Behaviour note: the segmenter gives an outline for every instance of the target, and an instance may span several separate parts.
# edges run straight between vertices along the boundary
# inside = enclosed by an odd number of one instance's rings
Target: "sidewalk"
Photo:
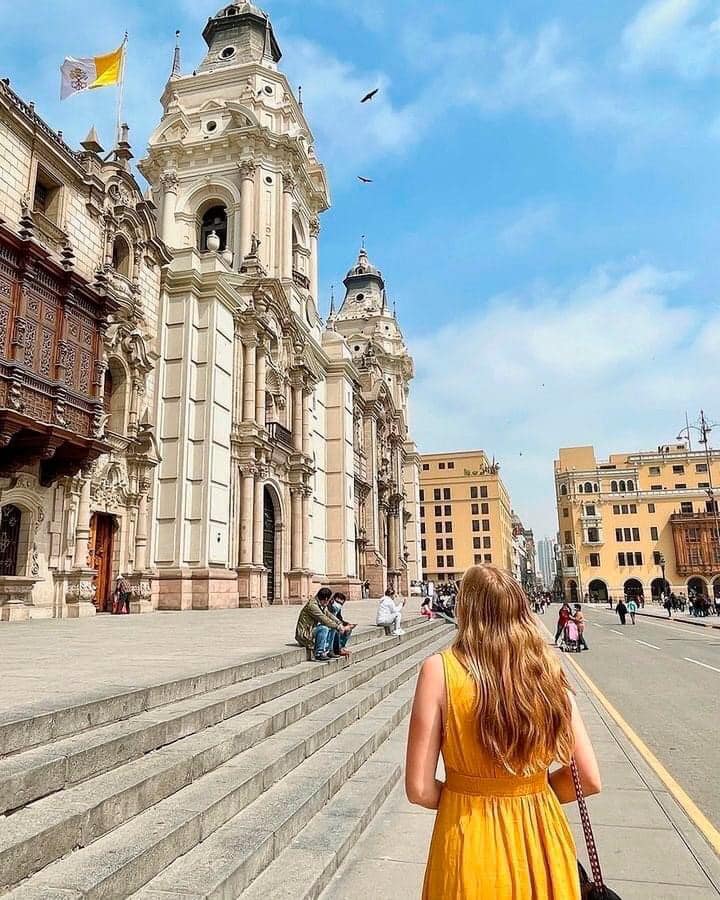
[[[602,793],[588,801],[605,880],[625,900],[716,900],[720,895],[720,860],[658,778],[571,668],[567,668],[599,760],[604,784]],[[322,896],[323,900],[367,900],[369,880],[372,876],[372,897],[380,900],[417,900],[421,894],[424,867],[435,814],[407,804],[401,784],[395,789]],[[589,871],[577,806],[573,804],[565,807],[574,831],[580,857]],[[395,746],[399,761],[405,751],[400,741]]]
[[[720,617],[714,615],[705,617],[696,617],[679,613],[673,612],[672,621],[678,621],[693,625],[710,628],[720,629]],[[637,615],[668,620],[667,611],[658,607],[646,607],[637,610]]]

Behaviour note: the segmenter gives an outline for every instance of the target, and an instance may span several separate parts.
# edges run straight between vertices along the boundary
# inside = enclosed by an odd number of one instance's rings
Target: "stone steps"
[[[45,796],[73,785],[174,742],[201,729],[209,727],[284,694],[291,690],[324,678],[341,666],[347,666],[346,661],[335,661],[333,669],[316,663],[298,662],[274,672],[264,672],[266,661],[258,660],[259,674],[223,687],[214,687],[185,699],[180,699],[111,723],[84,730],[79,733],[0,759],[0,813],[6,814]],[[369,629],[353,643],[355,663],[365,660],[384,649],[397,645],[398,638],[386,637],[377,629]],[[408,628],[407,640],[423,625],[421,618]]]
[[[50,897],[123,898],[144,885],[176,859],[206,839],[317,752],[359,718],[366,715],[413,675],[431,647],[448,642],[451,629],[420,623],[402,639],[373,636],[358,647],[349,664],[344,660],[329,664],[297,663],[295,671],[273,672],[258,677],[258,684],[227,687],[166,707],[170,722],[180,706],[179,718],[189,714],[188,701],[200,709],[192,733],[110,770],[36,801],[4,819],[0,831],[0,886],[18,885],[9,895],[15,898]],[[214,719],[217,710],[236,700],[238,689],[254,691],[255,705],[237,708],[226,718]],[[277,696],[279,683],[285,692]],[[114,744],[106,745],[112,755]]]

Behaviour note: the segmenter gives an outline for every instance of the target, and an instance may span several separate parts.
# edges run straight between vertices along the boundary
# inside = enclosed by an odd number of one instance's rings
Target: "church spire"
[[[181,68],[180,31],[176,29],[175,36],[175,45],[172,64],[171,74],[171,78],[179,77],[182,73]]]

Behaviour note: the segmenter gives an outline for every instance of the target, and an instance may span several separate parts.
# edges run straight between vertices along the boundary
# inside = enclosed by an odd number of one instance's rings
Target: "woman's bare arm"
[[[411,717],[407,747],[405,781],[407,798],[412,803],[430,809],[438,809],[443,784],[435,777],[442,742],[443,714],[445,699],[444,670],[441,657],[436,655],[427,659],[422,665],[416,688]]]
[[[572,711],[572,726],[575,744],[574,756],[585,796],[589,796],[599,793],[602,787],[600,774],[593,747],[574,698],[571,694],[570,699]],[[550,785],[561,803],[573,802],[576,798],[573,780],[569,766],[564,766],[552,772],[549,778]]]

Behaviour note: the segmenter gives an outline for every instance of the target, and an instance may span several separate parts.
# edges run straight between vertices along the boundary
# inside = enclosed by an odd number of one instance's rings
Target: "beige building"
[[[7,178],[0,182],[0,223],[13,246],[30,247],[55,272],[65,272],[75,295],[84,290],[93,304],[92,354],[75,351],[67,334],[56,338],[53,353],[70,354],[77,384],[56,365],[46,387],[56,398],[48,413],[28,401],[22,410],[37,435],[35,456],[0,450],[0,576],[11,580],[1,592],[18,608],[11,617],[85,615],[108,609],[114,579],[122,572],[132,592],[132,612],[302,602],[323,583],[358,597],[365,580],[377,596],[389,582],[404,591],[419,575],[419,460],[408,426],[408,395],[414,367],[387,299],[385,282],[363,247],[345,279],[347,295],[325,324],[318,313],[319,218],[330,202],[326,173],[315,154],[310,126],[278,63],[282,55],[268,16],[251,3],[237,0],[209,19],[203,33],[208,53],[191,74],[183,75],[178,51],[162,98],[163,114],[140,167],[151,188],[144,198],[130,172],[127,130],[106,163],[93,132],[77,154],[5,85],[0,85],[0,153]],[[14,394],[37,382],[29,353],[0,340],[0,429],[15,427]],[[73,451],[51,452],[44,439],[74,447],[70,431],[57,436],[58,414],[76,402],[85,404],[87,434]],[[25,302],[14,283],[29,283],[21,265],[8,277],[8,334],[18,333]],[[0,276],[0,324],[5,300]]]
[[[477,564],[493,564],[509,572],[513,572],[513,530],[510,497],[499,473],[499,464],[489,461],[483,450],[440,454],[425,454],[421,456],[420,495],[420,529],[423,578],[437,582],[459,579],[470,566]]]
[[[687,593],[690,589],[708,596],[720,593],[720,546],[718,542],[718,522],[707,493],[712,484],[720,484],[720,451],[712,452],[709,466],[705,452],[690,451],[685,442],[674,442],[650,451],[611,454],[607,460],[597,460],[593,446],[560,449],[555,465],[555,481],[558,516],[558,528],[563,585],[568,600],[591,594],[601,600],[642,594],[646,600],[660,595],[663,589],[663,573],[670,590]]]

